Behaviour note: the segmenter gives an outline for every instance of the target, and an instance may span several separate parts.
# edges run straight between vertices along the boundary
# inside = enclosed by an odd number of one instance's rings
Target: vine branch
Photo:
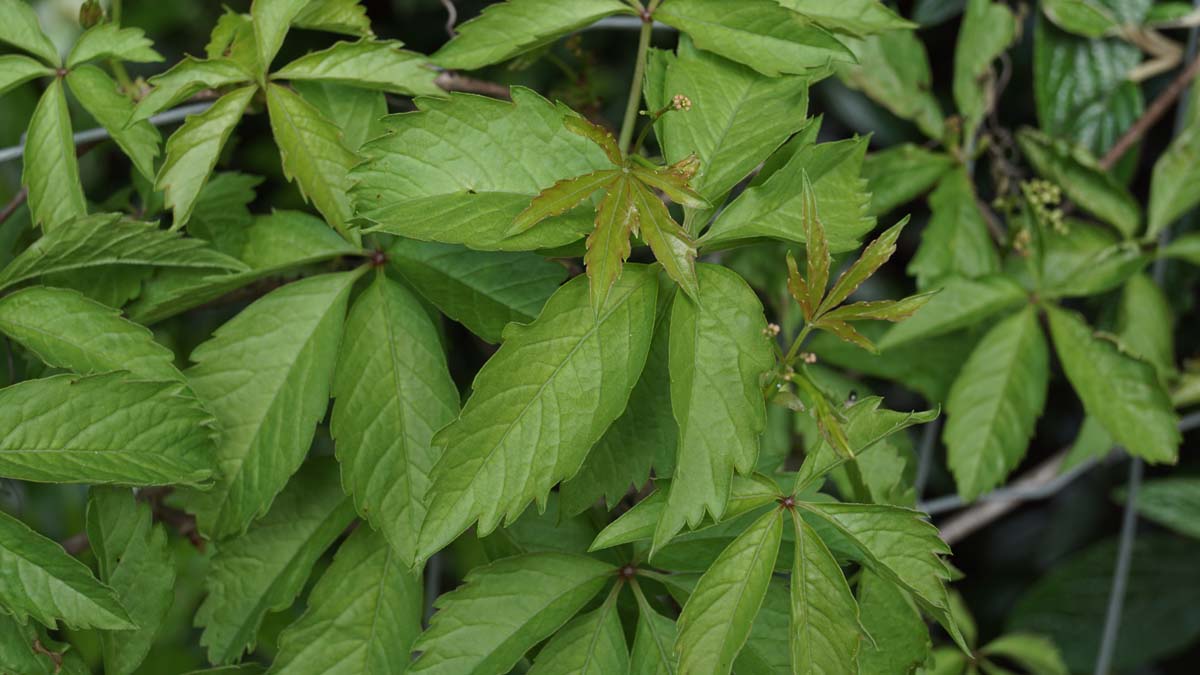
[[[1171,107],[1200,72],[1200,58],[1193,58],[1189,64],[1152,103],[1127,131],[1123,134],[1099,162],[1101,168],[1108,171],[1124,156]]]

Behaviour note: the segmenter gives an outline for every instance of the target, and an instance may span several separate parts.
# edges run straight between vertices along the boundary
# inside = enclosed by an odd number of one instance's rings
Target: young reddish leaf
[[[548,218],[566,213],[581,203],[598,190],[610,188],[622,172],[614,169],[594,172],[559,181],[536,196],[527,208],[516,217],[507,232],[509,237],[526,231]]]
[[[790,293],[799,304],[801,308],[806,321],[811,321],[813,317],[813,306],[809,301],[809,290],[806,282],[798,270],[798,266],[792,253],[789,251],[786,256],[788,268],[788,277],[787,286]]]
[[[672,219],[668,210],[661,200],[646,187],[632,182],[634,205],[638,212],[641,235],[669,276],[693,299],[698,299],[698,284],[694,264],[696,249],[689,235]]]
[[[602,148],[607,156],[614,165],[620,166],[624,163],[622,154],[616,140],[610,131],[582,117],[571,114],[565,117],[564,126],[572,132],[590,140]]]
[[[822,317],[813,325],[817,328],[831,333],[845,341],[855,344],[872,353],[878,353],[877,347],[867,338],[845,321],[827,315]]]
[[[805,242],[807,254],[807,278],[809,305],[814,308],[820,306],[827,286],[832,259],[823,227],[818,215],[816,195],[806,171],[802,176],[802,198],[801,217],[806,237]]]
[[[622,175],[606,194],[597,211],[595,229],[586,241],[587,251],[583,260],[590,280],[592,307],[597,311],[602,307],[612,286],[621,274],[622,266],[631,252],[630,237],[638,221],[638,214],[632,199],[635,185],[632,179]]]
[[[867,246],[858,260],[841,275],[820,308],[820,313],[825,312],[841,303],[853,293],[862,283],[876,272],[896,252],[896,243],[901,232],[908,221],[907,216],[898,223],[887,230]]]
[[[689,184],[690,178],[684,174],[672,171],[668,168],[650,170],[640,167],[636,167],[632,170],[639,180],[646,185],[661,191],[674,203],[690,208],[706,208],[711,205],[701,195],[691,188]]]
[[[910,317],[926,303],[937,291],[914,295],[900,300],[865,301],[843,306],[824,314],[822,319],[847,321],[866,320],[883,320],[895,322],[900,322]]]

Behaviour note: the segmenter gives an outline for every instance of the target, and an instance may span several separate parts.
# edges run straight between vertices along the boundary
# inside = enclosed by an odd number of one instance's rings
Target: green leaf
[[[214,332],[214,336],[191,352],[191,360],[197,364],[185,373],[196,394],[211,408],[224,432],[216,454],[221,477],[213,489],[189,495],[189,509],[196,515],[201,531],[217,539],[244,532],[253,520],[265,512],[307,454],[316,426],[325,416],[349,293],[359,274],[350,272],[322,275],[293,282],[262,297]]]
[[[862,646],[859,655],[860,671],[864,673],[911,673],[926,662],[932,646],[928,628],[915,605],[905,592],[895,585],[868,570],[862,570],[857,587],[857,597],[863,625],[870,637]]]
[[[1028,293],[1020,286],[1005,276],[987,276],[976,279],[950,277],[946,278],[939,292],[935,295],[911,318],[892,328],[879,343],[880,350],[887,350],[920,339],[925,339],[977,324],[991,316],[1016,308],[1028,302]]]
[[[10,55],[0,56],[0,96],[24,83],[40,77],[50,77],[55,75],[55,70],[31,58],[21,55]]]
[[[782,538],[783,521],[780,511],[773,509],[759,518],[725,549],[700,579],[684,606],[678,622],[678,634],[676,648],[680,655],[679,673],[703,672],[728,675],[735,658],[747,640],[753,622],[766,594]]]
[[[36,650],[34,643],[40,641],[41,637],[35,625],[18,623],[14,618],[6,613],[0,613],[0,668],[4,668],[8,672],[24,675],[60,675],[54,671],[59,667],[52,659],[51,655]]]
[[[527,231],[546,219],[567,213],[588,199],[597,191],[604,190],[609,193],[620,180],[627,184],[630,180],[624,177],[620,170],[610,168],[559,181],[536,196],[525,210],[519,214],[508,229],[508,233],[514,235]]]
[[[655,549],[665,544],[686,524],[694,529],[707,512],[717,521],[724,514],[734,472],[745,475],[754,470],[759,448],[759,437],[766,424],[766,408],[759,377],[775,364],[761,304],[755,293],[737,273],[717,265],[699,265],[700,295],[696,302],[682,296],[675,299],[670,320],[670,371],[672,411],[679,428],[678,453],[667,504],[654,535]]]
[[[360,161],[343,143],[340,131],[313,106],[291,90],[272,83],[265,89],[272,130],[280,149],[285,177],[297,183],[301,191],[339,232],[349,232],[349,221],[352,215],[348,192],[350,188],[349,171]]]
[[[1047,298],[1088,296],[1103,293],[1118,287],[1144,268],[1149,259],[1136,241],[1123,241],[1108,227],[1067,218],[1067,233],[1062,233],[1052,230],[1043,230],[1041,234],[1042,256],[1040,280],[1040,295]]]
[[[922,234],[921,244],[906,271],[917,278],[917,287],[923,289],[932,288],[948,277],[978,278],[998,273],[1001,267],[999,255],[987,229],[986,222],[978,204],[971,178],[962,170],[955,170],[947,173],[928,200],[932,216]]]
[[[1017,37],[1017,21],[1011,10],[1004,4],[990,0],[968,0],[958,36],[954,59],[953,95],[958,108],[964,119],[962,134],[964,139],[972,138],[984,117],[996,104],[994,91],[995,79],[991,63],[1004,54]]]
[[[379,673],[404,673],[409,662],[412,645],[421,631],[421,619],[424,606],[420,576],[401,560],[383,537],[361,525],[339,548],[333,562],[320,578],[308,597],[305,614],[281,633],[278,653],[269,672],[278,675],[323,675],[334,672]]]
[[[877,574],[912,594],[919,605],[939,622],[959,645],[966,649],[963,639],[950,613],[950,603],[945,584],[950,579],[951,569],[942,557],[949,553],[949,547],[940,539],[936,528],[926,521],[924,513],[894,506],[839,503],[810,503],[802,505],[806,513],[815,515],[833,527],[857,560]]]
[[[448,69],[472,70],[507,60],[520,54],[540,48],[601,19],[616,14],[634,14],[630,6],[618,0],[577,0],[567,3],[551,0],[508,0],[490,6],[479,16],[459,26],[455,37],[431,57],[437,64]]]
[[[7,582],[0,586],[0,605],[23,626],[30,617],[54,630],[60,620],[68,627],[76,629],[95,628],[111,630],[128,630],[136,627],[113,590],[96,579],[89,568],[65,552],[61,546],[34,531],[13,516],[0,511],[0,573]]]
[[[429,445],[435,432],[454,419],[458,410],[458,391],[448,371],[438,332],[421,303],[404,287],[380,274],[356,300],[347,319],[333,387],[336,402],[332,414],[331,429],[346,491],[353,496],[358,512],[386,537],[404,564],[411,565],[416,555],[417,539],[426,510],[429,475],[439,455]]]
[[[987,657],[1003,657],[1008,661],[1019,665],[1034,675],[1069,675],[1069,671],[1064,663],[1058,650],[1052,641],[1043,636],[1023,633],[1012,633],[1003,635],[984,646],[980,651]]]
[[[252,19],[260,69],[264,72],[270,69],[271,64],[283,42],[291,24],[310,3],[310,0],[253,0],[250,10]]]
[[[150,79],[149,83],[154,87],[135,107],[128,123],[132,125],[161,111],[183,102],[204,89],[216,89],[249,81],[252,77],[236,60],[220,58],[201,60],[188,56],[167,71]]]
[[[91,490],[86,513],[88,541],[99,562],[100,576],[115,592],[122,605],[139,628],[133,632],[102,632],[100,637],[106,674],[128,675],[136,671],[151,648],[175,597],[174,589],[176,578],[175,561],[162,525],[154,525],[149,505],[137,502],[129,489],[96,487]]]
[[[576,277],[552,296],[535,322],[526,326],[512,325],[506,331],[504,344],[475,377],[473,392],[459,418],[436,434],[433,445],[444,452],[433,472],[432,499],[422,531],[418,558],[424,560],[451,541],[477,519],[481,536],[493,531],[504,516],[511,523],[533,498],[544,504],[546,494],[554,484],[575,474],[592,446],[623,410],[647,358],[653,330],[658,281],[650,268],[629,265],[598,314],[585,301],[588,291],[586,278]],[[603,371],[605,378],[591,377]]]
[[[711,202],[718,201],[807,122],[804,113],[808,107],[808,80],[802,77],[771,78],[709,52],[697,49],[687,40],[681,42],[677,55],[666,53],[667,66],[663,88],[665,95],[685,94],[694,102],[691,110],[669,112],[656,124],[656,132],[668,163],[678,162],[694,154],[700,159],[700,170],[691,182],[692,187]]]
[[[1102,37],[1110,31],[1119,27],[1118,22],[1106,8],[1089,0],[1046,0],[1041,7],[1044,14],[1060,28],[1073,34],[1093,39]]]
[[[869,211],[871,215],[880,216],[914,200],[935,186],[952,180],[945,177],[954,165],[952,158],[945,154],[932,152],[914,144],[906,143],[889,147],[866,156],[862,172],[872,196]]]
[[[231,256],[237,257],[241,256],[249,238],[249,232],[256,222],[248,206],[256,199],[256,188],[263,182],[261,177],[234,172],[216,173],[200,193],[187,229],[188,234],[206,240],[215,248]]]
[[[485,252],[469,250],[461,246],[403,239],[398,239],[387,251],[391,266],[414,288],[445,315],[467,327],[474,334],[491,343],[499,343],[504,326],[512,322],[527,323],[535,319],[547,300],[565,279],[568,273],[562,266],[531,253]]]
[[[874,228],[875,219],[866,214],[870,198],[860,172],[867,145],[866,137],[802,147],[764,183],[746,190],[724,210],[700,241],[703,246],[713,247],[751,238],[766,237],[805,244],[806,236],[803,230],[803,185],[805,173],[811,182],[817,199],[817,210],[832,252],[837,253],[857,249],[861,237]]]
[[[943,437],[947,446],[948,462],[961,496],[968,501],[1002,483],[1023,458],[1046,400],[1049,375],[1049,352],[1033,307],[1029,306],[994,326],[977,345],[960,372],[946,402],[949,419]]]
[[[114,23],[101,23],[85,31],[76,42],[67,59],[67,69],[72,70],[87,62],[101,60],[111,60],[141,63],[161,62],[164,58],[152,48],[153,42],[147,38],[142,30],[137,28],[123,28]]]
[[[793,511],[791,515],[795,530],[795,549],[791,580],[791,627],[789,631],[792,672],[798,674],[831,674],[858,675],[857,656],[862,628],[859,622],[859,609],[838,563],[816,532]]]
[[[624,166],[624,158],[616,138],[608,128],[597,124],[581,116],[569,114],[564,117],[564,125],[569,131],[589,140],[600,147],[613,165]]]
[[[634,179],[622,175],[603,197],[597,210],[595,230],[587,237],[584,261],[587,276],[590,282],[590,302],[594,311],[599,312],[614,285],[621,275],[624,263],[631,251],[630,239],[639,222],[639,213],[633,201],[633,194],[636,187]]]
[[[434,614],[427,631],[418,639],[415,649],[422,653],[409,672],[454,675],[479,675],[508,672],[528,650],[555,632],[573,616],[615,576],[616,567],[587,557],[558,553],[536,553],[504,559],[468,572],[464,585],[437,598],[435,605],[439,610]]]
[[[1200,111],[1200,99],[1194,87],[1191,100],[1180,105],[1189,105],[1190,114],[1183,129],[1175,136],[1166,150],[1156,161],[1153,169],[1148,210],[1148,224],[1146,239],[1156,237],[1160,232],[1200,203],[1200,194],[1189,188],[1200,181]]]
[[[400,49],[401,43],[394,41],[380,41],[364,39],[356,42],[340,42],[325,50],[308,54],[290,63],[271,75],[275,79],[328,81],[358,87],[406,95],[442,96],[444,92],[434,83],[437,74],[422,55]]]
[[[905,218],[882,233],[865,248],[857,260],[845,271],[841,274],[822,302],[817,312],[824,313],[841,304],[883,265],[888,261],[895,252],[900,234],[909,220]]]
[[[86,377],[63,375],[27,381],[0,390],[0,473],[5,477],[41,482],[141,485],[201,484],[213,474],[213,418],[190,396],[183,394],[179,383],[139,381],[119,372]]]
[[[1181,534],[1200,539],[1200,479],[1180,476],[1156,479],[1143,484],[1138,494],[1136,506],[1141,516]],[[1126,498],[1122,493],[1121,498],[1124,502]]]
[[[37,14],[31,5],[21,0],[0,0],[0,43],[6,43],[30,53],[53,66],[60,66],[62,62],[58,50],[40,27]]]
[[[1075,313],[1053,307],[1047,307],[1052,339],[1064,370],[1081,400],[1088,415],[1096,418],[1116,442],[1133,454],[1151,463],[1176,463],[1181,436],[1178,427],[1178,419],[1167,394],[1150,364],[1124,352],[1115,341],[1095,335],[1092,329]]]
[[[1118,323],[1121,340],[1132,353],[1155,366],[1161,376],[1167,380],[1175,369],[1174,322],[1170,303],[1163,291],[1156,283],[1144,274],[1131,276],[1123,287],[1118,313]]]
[[[677,632],[675,622],[653,610],[639,593],[639,616],[630,658],[629,675],[674,675],[677,671],[677,655],[674,649]]]
[[[806,21],[802,17],[771,0],[741,0],[734,6],[720,0],[665,0],[654,13],[654,18],[687,33],[698,47],[746,65],[769,77],[785,74],[804,74],[827,66],[830,61],[854,62],[854,56],[844,45],[823,29]]]
[[[145,379],[164,381],[182,381],[183,377],[174,364],[174,353],[154,341],[150,331],[123,318],[119,311],[86,298],[76,291],[38,286],[25,289],[0,298],[0,330],[51,366],[68,369],[84,375],[123,370]]]
[[[26,138],[22,183],[28,189],[28,204],[34,223],[49,231],[74,218],[86,215],[87,208],[80,178],[75,146],[72,136],[72,127],[62,80],[54,79],[42,94],[31,119]]]
[[[205,628],[200,640],[213,664],[227,664],[240,658],[247,648],[253,650],[261,622],[268,612],[288,609],[301,592],[314,566],[323,553],[354,519],[353,506],[339,484],[335,463],[329,457],[309,461],[294,477],[272,506],[269,513],[240,536],[220,543],[206,578],[207,597],[196,613],[196,626]],[[365,577],[362,567],[354,571]]]
[[[211,31],[209,40],[205,48],[205,54],[209,59],[236,63],[244,72],[242,79],[253,78],[259,71],[258,55],[254,32],[254,24],[249,14],[241,13],[227,7]],[[185,57],[183,63],[187,62],[192,57]]]
[[[117,83],[102,70],[94,65],[85,65],[74,68],[67,76],[66,81],[72,92],[79,100],[80,104],[106,129],[143,177],[151,180],[155,175],[154,159],[159,155],[160,134],[157,129],[146,120],[126,126],[134,107],[129,98],[119,92]]]
[[[382,119],[388,114],[387,97],[383,92],[323,81],[292,81],[291,87],[319,111],[323,117],[338,127],[342,134],[343,142],[347,149],[355,151],[368,141],[376,138],[384,133]]]
[[[814,23],[828,30],[860,36],[915,28],[916,24],[903,19],[878,0],[778,0],[779,4],[797,12]]]
[[[257,90],[255,86],[247,86],[220,97],[206,112],[189,116],[181,127],[167,140],[164,160],[156,179],[156,189],[165,192],[165,206],[173,209],[175,229],[186,225],[200,193],[217,163],[221,151]]]
[[[529,675],[556,675],[562,673],[572,673],[580,675],[605,675],[611,673],[628,673],[630,666],[630,657],[616,601],[619,589],[614,589],[600,608],[578,617],[555,634],[538,654]]]
[[[311,0],[292,21],[293,25],[302,28],[352,35],[370,36],[372,33],[369,19],[366,14],[366,8],[359,4],[359,0]]]
[[[772,675],[789,672],[791,668],[790,639],[790,595],[787,581],[776,577],[770,584],[762,605],[754,621],[749,638],[735,661],[734,666],[738,675]],[[791,552],[784,546],[782,554],[787,555]],[[785,542],[790,533],[785,529]]]
[[[837,73],[841,81],[851,88],[859,90],[900,118],[912,121],[925,135],[940,140],[945,132],[945,122],[941,106],[932,92],[932,78],[928,57],[923,43],[913,32],[898,30],[859,39],[846,39],[858,63],[837,65]]]
[[[464,244],[475,249],[525,250],[556,247],[575,242],[593,229],[593,211],[589,206],[552,219],[522,235],[506,237],[509,226],[535,196],[561,179],[613,167],[600,147],[563,127],[566,112],[528,89],[513,88],[513,103],[477,96],[453,94],[446,100],[427,98],[418,100],[419,111],[385,118],[388,134],[361,148],[367,161],[351,174],[357,215],[374,224],[373,229],[422,240]]]
[[[699,299],[698,279],[695,267],[696,247],[691,237],[672,217],[663,201],[643,183],[637,182],[633,186],[633,205],[637,212],[641,237],[650,247],[656,258],[667,274],[691,299]]]
[[[1134,236],[1141,226],[1141,211],[1139,205],[1125,188],[1109,173],[1100,168],[1095,159],[1084,150],[1050,138],[1031,129],[1022,129],[1016,137],[1024,155],[1042,176],[1061,186],[1063,192],[1082,208],[1115,227],[1127,238]]]
[[[1190,233],[1183,235],[1172,241],[1165,247],[1161,251],[1161,255],[1186,261],[1194,265],[1200,266],[1200,233]]]

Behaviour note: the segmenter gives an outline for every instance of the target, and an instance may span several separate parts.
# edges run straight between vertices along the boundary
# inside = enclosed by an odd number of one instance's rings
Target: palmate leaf
[[[574,673],[580,675],[605,675],[609,673],[627,673],[630,666],[630,657],[621,620],[617,610],[618,589],[614,589],[599,608],[576,618],[556,633],[536,657],[529,675],[556,675],[562,673]]]
[[[31,287],[0,298],[0,331],[32,352],[50,366],[68,369],[84,375],[124,370],[140,378],[163,381],[183,381],[183,376],[175,366],[173,353],[155,341],[149,330],[122,317],[119,311],[84,297],[76,291],[49,287]]]
[[[154,88],[139,101],[128,121],[131,125],[146,119],[161,111],[181,103],[200,91],[247,82],[253,77],[239,63],[232,59],[219,58],[201,60],[188,56],[168,70],[150,79],[149,83]]]
[[[22,184],[28,189],[28,204],[34,223],[49,231],[74,218],[86,215],[87,209],[80,178],[69,112],[62,80],[57,78],[51,82],[43,93],[34,111],[27,133],[22,180]]]
[[[736,657],[749,635],[752,624],[766,594],[782,538],[783,520],[780,511],[773,509],[759,518],[727,547],[700,579],[684,607],[679,619],[676,647],[679,653],[679,673],[703,672],[728,675]]]
[[[509,226],[536,195],[563,179],[613,167],[600,147],[563,127],[568,113],[528,89],[512,88],[513,103],[477,96],[453,94],[446,100],[427,98],[417,100],[418,112],[390,116],[383,121],[388,133],[361,148],[366,161],[354,170],[351,178],[357,215],[374,224],[373,229],[421,240],[463,244],[475,249],[527,250],[560,246],[577,241],[593,229],[593,209],[583,208],[549,220],[521,235],[508,237]]]
[[[99,562],[100,576],[116,593],[119,600],[138,627],[137,631],[103,632],[100,636],[106,673],[129,675],[137,669],[151,648],[175,597],[174,588],[176,578],[175,563],[163,526],[154,524],[149,506],[135,501],[131,489],[96,487],[90,493],[86,516],[88,541]]]
[[[351,272],[321,275],[291,283],[264,296],[215,331],[213,337],[192,351],[191,360],[197,364],[185,373],[192,388],[217,417],[223,433],[216,454],[221,477],[211,490],[189,494],[188,507],[196,516],[202,532],[219,539],[244,532],[253,520],[265,512],[301,463],[310,446],[316,425],[325,416],[350,290],[360,273]]]
[[[795,548],[790,586],[791,608],[791,624],[789,632],[792,672],[797,675],[858,675],[857,656],[863,630],[859,622],[859,607],[850,590],[840,566],[818,534],[792,510],[791,517],[795,530]]]
[[[1069,380],[1082,401],[1088,415],[1096,418],[1116,442],[1132,454],[1152,463],[1176,463],[1181,436],[1178,427],[1178,418],[1153,366],[1122,350],[1114,341],[1100,337],[1075,313],[1049,306],[1047,312],[1054,346]]]
[[[526,209],[519,214],[513,222],[508,231],[509,235],[516,235],[526,231],[548,218],[564,214],[576,207],[600,190],[610,191],[620,180],[627,184],[630,179],[622,177],[622,172],[618,169],[605,169],[575,177],[561,180],[537,195]]]
[[[55,75],[55,70],[50,68],[36,60],[23,55],[7,54],[0,57],[0,95],[24,83],[39,77],[49,77]]]
[[[340,42],[325,50],[307,54],[271,74],[275,79],[326,81],[406,95],[443,96],[444,92],[434,82],[437,75],[422,55],[400,49],[401,43],[393,41],[363,40],[355,42]]]
[[[590,289],[589,297],[592,308],[598,312],[621,274],[624,263],[631,253],[631,233],[639,226],[640,214],[633,201],[636,185],[632,178],[622,175],[604,195],[597,210],[595,228],[586,241],[586,251],[584,261]]]
[[[803,74],[828,65],[830,61],[854,61],[853,54],[833,36],[772,0],[741,0],[734,5],[718,0],[665,0],[655,12],[655,18],[688,34],[698,47],[746,65],[769,77],[785,74]]]
[[[1029,301],[1027,292],[1018,284],[1005,276],[988,276],[977,279],[947,278],[937,294],[932,297],[913,317],[892,328],[880,342],[880,348],[886,350],[918,340],[929,338],[973,325],[994,315],[1021,306]]]
[[[1034,309],[1030,306],[997,324],[984,336],[960,371],[946,403],[949,418],[944,435],[948,450],[948,464],[955,477],[959,494],[969,500],[1000,484],[1023,458],[1046,399],[1049,375],[1049,352]]]
[[[213,473],[213,419],[193,397],[183,394],[181,385],[175,382],[147,382],[119,372],[85,377],[63,375],[25,381],[0,391],[0,476],[42,482],[135,485],[202,485]]]
[[[414,647],[422,653],[409,672],[437,675],[479,675],[508,672],[524,653],[559,629],[616,576],[616,567],[588,557],[558,553],[535,553],[503,559],[468,573],[464,584],[452,592],[439,596],[434,605],[439,609]]]
[[[858,39],[845,39],[846,44],[853,52],[857,60],[857,64],[838,64],[837,73],[842,82],[851,88],[859,90],[900,118],[910,120],[927,136],[940,140],[944,133],[945,120],[940,104],[932,92],[932,75],[925,46],[912,31],[894,30]]]
[[[400,562],[411,566],[416,556],[416,544],[426,510],[429,475],[438,457],[429,444],[435,432],[454,419],[459,409],[458,391],[448,371],[438,332],[421,303],[406,289],[381,273],[356,300],[347,318],[333,389],[336,401],[331,418],[331,428],[346,490],[353,497],[359,513],[375,527],[396,550]]]
[[[113,590],[96,579],[89,568],[71,556],[55,542],[35,532],[22,522],[4,512],[0,512],[0,576],[6,580],[0,587],[0,606],[21,624],[25,624],[30,616],[50,629],[56,628],[59,621],[73,629],[97,628],[111,630],[128,630],[136,627]]]
[[[443,453],[433,471],[432,498],[421,534],[418,557],[422,561],[450,542],[477,519],[480,535],[491,533],[504,517],[511,523],[532,499],[544,505],[547,491],[557,482],[575,475],[588,451],[623,410],[646,361],[653,331],[658,282],[652,268],[630,265],[614,287],[605,305],[596,314],[584,299],[588,293],[586,278],[576,277],[552,296],[534,324],[509,326],[503,345],[476,376],[472,394],[458,419],[435,435],[433,445]]]
[[[283,42],[293,20],[310,4],[310,0],[253,0],[250,9],[258,55],[258,64],[262,72],[269,70],[272,62]]]
[[[356,675],[363,673],[382,675],[402,675],[409,665],[411,647],[421,630],[421,619],[424,606],[420,576],[402,561],[382,536],[361,525],[339,548],[333,562],[323,574],[309,595],[305,614],[280,634],[279,651],[269,672],[275,675]]]
[[[37,15],[31,6],[21,0],[0,0],[0,43],[6,43],[32,54],[49,64],[56,67],[61,65],[61,59],[57,48],[41,29]]]
[[[433,61],[444,68],[470,70],[497,63],[548,44],[602,18],[616,14],[634,14],[632,8],[619,0],[576,0],[566,3],[555,0],[508,0],[489,7],[478,17],[466,22],[457,28],[458,35],[432,56]]]
[[[591,141],[600,147],[614,166],[624,166],[624,158],[616,138],[608,129],[581,116],[568,114],[564,119],[564,126],[570,131]]]
[[[753,470],[758,454],[759,436],[766,424],[766,410],[759,377],[775,364],[761,302],[742,278],[730,270],[714,265],[697,266],[700,291],[698,302],[677,296],[671,313],[670,342],[671,405],[679,430],[678,453],[667,504],[654,535],[655,548],[665,545],[685,524],[694,528],[708,512],[717,520],[724,514],[734,472],[745,475]]]
[[[641,237],[649,246],[668,276],[693,300],[699,300],[699,292],[695,261],[697,251],[693,240],[681,226],[675,222],[664,203],[639,180],[633,187],[632,203],[638,214],[638,220]]]
[[[216,664],[227,664],[238,659],[246,649],[254,647],[261,622],[268,612],[288,609],[302,590],[313,567],[324,552],[354,519],[354,508],[338,482],[336,464],[329,457],[311,460],[292,478],[267,515],[238,537],[219,543],[206,579],[207,597],[195,616],[196,625],[205,629],[199,643],[207,649],[209,660]]]
[[[142,30],[137,28],[123,28],[113,23],[101,23],[85,31],[78,39],[67,59],[67,68],[73,70],[79,66],[90,61],[110,59],[121,61],[142,63],[161,62],[164,58],[152,48],[152,42],[147,38]]]
[[[144,178],[153,179],[155,174],[154,159],[158,156],[161,137],[157,129],[146,120],[126,126],[133,109],[133,104],[128,97],[120,93],[117,83],[102,70],[94,65],[85,65],[72,69],[66,78],[69,88],[83,106],[109,133]]]

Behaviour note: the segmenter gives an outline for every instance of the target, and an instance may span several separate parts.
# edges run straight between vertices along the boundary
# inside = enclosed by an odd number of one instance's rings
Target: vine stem
[[[1105,170],[1111,169],[1132,146],[1164,115],[1187,88],[1193,79],[1200,75],[1200,58],[1192,58],[1189,63],[1124,134],[1117,141],[1098,163]]]
[[[652,32],[653,22],[649,15],[650,11],[645,11],[643,15],[643,22],[640,32],[635,67],[623,123],[620,132],[619,145],[623,153],[628,153],[642,99],[642,87]]]

